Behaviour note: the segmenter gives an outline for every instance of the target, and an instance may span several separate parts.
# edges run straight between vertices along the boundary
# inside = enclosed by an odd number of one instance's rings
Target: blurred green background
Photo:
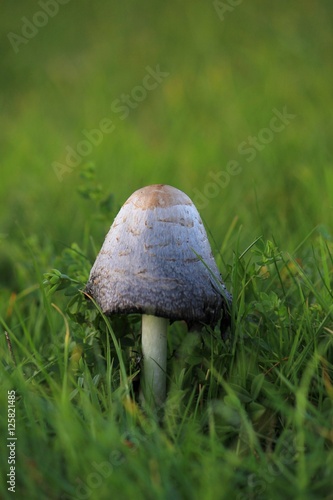
[[[316,228],[329,236],[332,230],[332,196],[333,183],[332,154],[333,107],[332,28],[333,4],[328,0],[314,3],[308,0],[269,2],[263,0],[214,2],[201,0],[160,2],[142,1],[69,1],[63,4],[45,1],[18,0],[1,2],[1,159],[0,268],[2,284],[9,288],[23,286],[17,278],[18,263],[29,257],[21,242],[34,236],[42,253],[45,249],[45,266],[65,246],[75,241],[81,244],[91,206],[76,193],[81,182],[79,165],[59,181],[52,166],[54,162],[65,163],[67,147],[75,148],[85,138],[82,131],[96,129],[103,117],[113,121],[114,129],[82,159],[81,166],[92,161],[96,168],[96,182],[115,196],[115,211],[135,189],[153,183],[168,183],[184,191],[197,202],[203,218],[219,249],[229,228],[234,228],[225,248],[226,260],[230,257],[237,239],[242,249],[258,236],[273,237],[283,249],[291,251]],[[136,86],[142,85],[148,68],[157,68],[169,74],[143,98]],[[280,132],[266,132],[275,110],[284,110],[295,116]],[[242,170],[222,186],[211,187],[211,172],[222,175],[234,159]],[[126,118],[111,105],[125,94],[132,95],[133,107]],[[99,247],[111,221],[97,222],[90,230]],[[249,137],[260,137],[253,159],[243,151],[249,147]],[[209,195],[199,203],[199,193]],[[45,4],[54,17],[45,14]]]

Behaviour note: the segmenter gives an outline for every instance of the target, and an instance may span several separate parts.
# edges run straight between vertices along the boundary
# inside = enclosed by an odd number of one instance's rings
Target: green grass
[[[136,491],[138,498],[282,498],[331,498],[333,392],[332,377],[332,296],[327,284],[331,278],[332,246],[320,238],[314,248],[318,253],[307,269],[270,244],[262,245],[259,240],[243,257],[235,253],[231,276],[235,297],[233,326],[229,338],[223,341],[217,332],[206,331],[203,335],[188,334],[182,324],[174,324],[169,330],[168,397],[159,417],[144,411],[135,401],[138,366],[133,358],[140,349],[138,337],[139,318],[134,317],[129,321],[114,319],[112,325],[84,302],[64,314],[41,289],[17,297],[2,323],[11,338],[17,366],[8,352],[2,357],[2,408],[6,408],[7,390],[16,390],[17,466],[17,489],[32,498],[131,498]],[[76,279],[73,263],[78,253],[72,250],[73,261],[69,268]],[[2,419],[2,436],[7,435],[6,420]],[[58,293],[51,299],[61,304],[64,299]],[[6,455],[2,454],[2,469],[6,469]],[[2,351],[6,352],[6,343],[2,335]]]
[[[24,15],[30,20],[40,8],[39,3],[19,1],[3,6],[0,25],[2,57],[1,85],[0,282],[0,353],[1,499],[14,496],[7,490],[8,456],[7,391],[16,390],[16,496],[29,499],[223,499],[332,499],[333,458],[333,324],[332,127],[331,2],[322,0],[315,7],[307,1],[269,3],[258,0],[240,3],[220,19],[212,2],[105,2],[95,2],[68,2],[16,55],[9,42],[7,32],[20,33]],[[120,206],[135,189],[155,182],[175,185],[195,200],[207,227],[218,265],[234,298],[231,329],[226,340],[213,331],[188,335],[182,322],[171,325],[168,337],[168,398],[157,415],[144,411],[137,402],[140,346],[140,317],[104,319],[80,294],[105,234]],[[81,130],[94,130],[103,118],[111,119],[116,127],[59,183],[51,162],[64,162],[66,146],[75,147],[84,137]],[[110,105],[142,83],[149,66],[170,73],[123,121]],[[285,109],[294,116],[280,132],[267,132],[275,111]],[[252,156],[243,152],[251,147],[249,137],[262,137]],[[214,174],[224,179],[229,167],[229,182],[212,186]],[[5,330],[11,339],[13,356],[5,337]],[[229,162],[237,162],[238,168],[232,171]]]

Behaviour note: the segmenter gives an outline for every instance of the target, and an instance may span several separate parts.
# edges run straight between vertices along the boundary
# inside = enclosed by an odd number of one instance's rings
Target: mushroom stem
[[[150,404],[155,405],[159,405],[164,403],[166,395],[166,374],[167,352],[167,331],[169,320],[164,318],[144,314],[142,317],[142,347],[144,375],[143,380],[143,391],[144,399]]]

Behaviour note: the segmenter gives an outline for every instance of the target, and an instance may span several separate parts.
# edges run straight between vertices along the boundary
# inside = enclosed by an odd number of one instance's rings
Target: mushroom
[[[134,192],[121,208],[108,233],[91,271],[85,291],[93,297],[106,315],[138,313],[142,314],[143,389],[144,399],[157,405],[164,403],[166,392],[167,332],[169,321],[183,320],[191,327],[201,324],[207,324],[214,327],[222,316],[225,320],[232,299],[223,282],[214,259],[204,226],[197,210],[188,196],[176,188],[166,185],[159,184],[145,187]]]

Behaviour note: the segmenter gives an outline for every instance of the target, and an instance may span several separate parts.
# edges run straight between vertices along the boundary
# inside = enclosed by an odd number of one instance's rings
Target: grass
[[[79,272],[84,272],[81,256],[75,248],[62,255],[62,265],[72,271],[71,281],[63,274],[56,284],[74,296],[66,313],[59,304],[69,302],[57,292],[49,297],[44,288],[32,290],[12,298],[11,307],[2,323],[11,340],[17,364],[13,360],[2,335],[2,407],[6,408],[7,391],[16,390],[17,465],[17,491],[24,491],[29,498],[117,498],[131,498],[135,491],[138,498],[270,498],[331,498],[333,392],[332,377],[332,293],[328,285],[331,279],[332,245],[319,238],[311,256],[302,265],[270,242],[259,240],[243,255],[235,253],[230,278],[235,295],[233,324],[228,338],[223,341],[217,331],[186,335],[183,324],[174,324],[169,330],[168,397],[159,417],[142,410],[136,400],[139,365],[135,358],[140,349],[138,335],[140,318],[107,320],[71,290]],[[2,419],[2,436],[7,434],[6,421]],[[2,454],[2,468],[6,468],[6,455]],[[0,493],[5,497],[5,486]]]
[[[331,499],[333,459],[333,337],[332,265],[333,259],[331,134],[332,122],[330,1],[321,1],[314,10],[310,2],[242,2],[220,19],[212,3],[171,1],[166,4],[123,2],[112,5],[103,0],[97,4],[68,2],[16,55],[7,38],[8,31],[20,33],[23,15],[31,20],[40,5],[18,1],[12,6],[4,6],[0,24],[3,54],[1,78],[2,97],[0,251],[0,354],[1,498],[10,498],[6,483],[9,466],[6,446],[8,390],[16,393],[16,496],[32,499],[225,499]],[[188,335],[181,321],[170,326],[168,338],[168,398],[158,415],[144,411],[137,400],[140,365],[140,317],[106,319],[80,293],[109,226],[122,203],[137,187],[163,181],[184,190],[197,204],[207,227],[218,265],[234,298],[231,330],[224,340],[216,330]],[[64,162],[66,146],[74,147],[83,140],[82,129],[94,130],[103,117],[112,119],[116,128],[59,183],[52,168],[52,161]],[[111,108],[112,102],[141,84],[149,66],[170,73],[123,121]],[[296,116],[278,133],[267,132],[275,110],[284,110]],[[251,147],[251,137],[260,138],[252,159],[241,151]],[[216,183],[216,175],[224,179],[230,173],[225,185]],[[237,170],[227,170],[233,160],[239,164]],[[8,332],[12,354],[4,333]]]

